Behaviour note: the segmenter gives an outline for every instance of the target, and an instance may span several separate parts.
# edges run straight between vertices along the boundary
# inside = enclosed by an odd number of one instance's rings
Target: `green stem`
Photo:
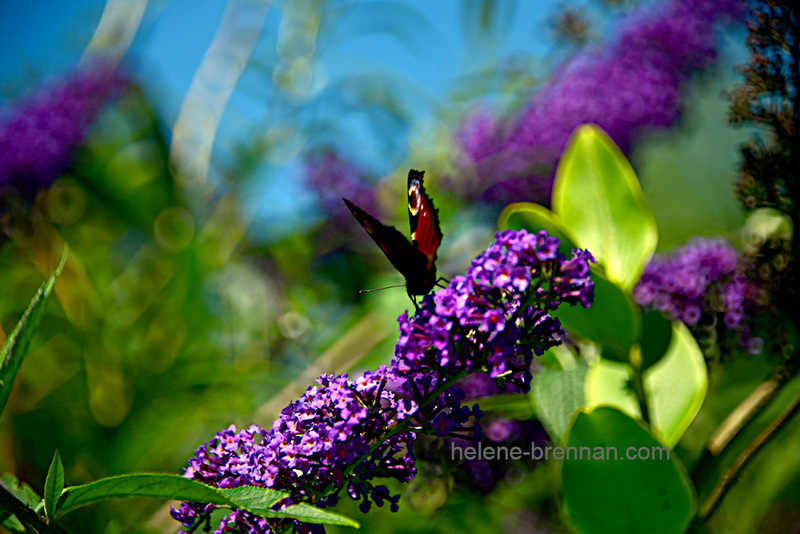
[[[650,426],[651,421],[644,387],[643,374],[640,369],[634,368],[634,374],[633,385],[641,413],[642,420]]]
[[[643,375],[641,350],[638,346],[634,346],[631,350],[629,361],[633,371],[633,387],[640,409],[642,420],[649,425],[651,423],[644,383]]]
[[[789,375],[785,367],[780,367],[774,372],[772,377],[762,383],[741,402],[719,426],[714,432],[708,442],[707,449],[714,456],[718,456],[744,427],[765,409],[787,381]]]
[[[774,420],[759,434],[737,458],[731,467],[723,472],[706,500],[701,504],[698,514],[698,518],[705,521],[715,512],[724,497],[738,479],[742,471],[762,448],[776,435],[778,431],[790,421],[794,415],[800,412],[800,395],[794,401],[778,418]]]

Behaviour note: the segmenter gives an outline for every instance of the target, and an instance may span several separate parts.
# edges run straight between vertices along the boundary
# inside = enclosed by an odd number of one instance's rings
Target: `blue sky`
[[[423,124],[453,98],[454,91],[465,87],[476,70],[500,58],[558,58],[547,25],[563,5],[596,7],[599,2],[546,0],[499,3],[495,37],[480,41],[465,23],[465,13],[480,8],[483,2],[400,0],[394,1],[329,2],[332,8],[347,12],[318,53],[330,85],[362,72],[370,72],[396,88],[409,125]],[[0,101],[23,93],[28,86],[74,67],[99,21],[105,2],[94,0],[0,2],[0,35],[4,35],[0,53]],[[151,1],[127,58],[128,66],[148,93],[168,129],[173,124],[192,79],[218,27],[227,3],[190,0]],[[381,175],[402,161],[411,128],[380,135],[380,117],[370,130],[363,117],[350,114],[341,118],[362,161]],[[220,146],[230,145],[250,131],[242,126],[242,116],[257,124],[267,111],[269,77],[252,68],[242,77],[222,119],[217,138]],[[296,211],[298,200],[306,208],[312,207],[294,182],[278,178],[266,170],[248,195],[262,222],[289,221],[289,213]],[[273,56],[282,13],[277,2],[271,9],[253,57],[257,59]],[[294,202],[271,202],[269,211],[261,208],[264,198],[294,199]],[[215,156],[224,162],[225,149],[215,149]],[[337,109],[327,109],[329,118],[337,119]]]

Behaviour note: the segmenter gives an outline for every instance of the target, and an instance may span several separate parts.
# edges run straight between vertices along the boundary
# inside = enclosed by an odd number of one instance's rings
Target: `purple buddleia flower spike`
[[[75,148],[83,141],[91,125],[109,101],[120,94],[127,83],[127,79],[104,63],[100,62],[73,72],[65,79],[57,83],[43,88],[34,96],[0,110],[0,187],[11,186],[29,195],[40,189],[49,187],[56,178],[66,170],[72,160]]]
[[[391,368],[401,380],[398,391],[422,407],[414,416],[421,429],[431,428],[441,435],[450,435],[465,428],[465,422],[480,419],[480,410],[476,405],[470,410],[460,405],[465,394],[458,387],[442,391],[445,386],[474,373],[484,372],[492,379],[515,391],[526,392],[530,389],[532,357],[559,343],[566,334],[551,312],[564,302],[589,307],[593,297],[593,283],[589,276],[589,264],[595,260],[586,250],[574,250],[570,259],[558,252],[560,241],[543,231],[537,234],[507,230],[497,234],[496,242],[474,260],[464,276],[455,276],[447,287],[425,297],[414,317],[406,313],[398,318],[400,334]]]
[[[220,432],[207,444],[198,448],[183,476],[217,487],[227,488],[251,485],[271,488],[289,493],[290,497],[278,506],[305,502],[321,507],[335,505],[343,488],[352,499],[360,500],[362,509],[388,502],[392,510],[396,510],[399,496],[390,494],[385,486],[374,486],[372,480],[376,478],[393,478],[402,482],[409,482],[415,474],[414,456],[410,447],[415,435],[407,430],[386,436],[388,430],[417,410],[410,401],[398,397],[385,386],[394,377],[384,365],[376,371],[371,371],[352,382],[345,375],[322,375],[302,397],[285,408],[269,430],[254,425],[239,432],[232,426]],[[250,532],[257,534],[282,531],[291,526],[295,532],[325,532],[320,525],[312,525],[289,519],[265,519],[241,509],[227,516],[215,533],[234,532]],[[172,517],[188,529],[208,516],[213,506],[184,502],[180,507],[171,511]]]
[[[637,303],[642,306],[660,311],[670,319],[680,319],[696,332],[701,324],[717,324],[736,335],[741,345],[750,352],[762,350],[763,341],[750,335],[748,320],[749,313],[755,309],[759,290],[747,277],[738,253],[722,239],[697,239],[668,256],[656,256],[651,260],[633,294]]]
[[[400,335],[390,369],[384,366],[351,382],[346,375],[324,375],[299,399],[285,408],[269,430],[254,426],[238,432],[233,426],[220,432],[191,459],[184,476],[217,487],[262,486],[285,492],[290,496],[277,504],[276,509],[302,502],[325,508],[336,504],[342,491],[359,502],[362,513],[387,503],[392,511],[398,510],[399,495],[392,495],[386,487],[372,483],[377,478],[389,478],[408,483],[417,473],[412,445],[418,434],[454,437],[465,431],[479,437],[480,408],[461,405],[466,396],[458,381],[472,374],[484,374],[507,391],[529,391],[531,357],[559,343],[565,331],[550,313],[563,303],[591,305],[594,284],[589,277],[589,263],[594,261],[589,252],[575,249],[569,259],[558,252],[559,240],[548,235],[508,230],[497,234],[496,242],[475,259],[465,275],[455,277],[446,288],[426,297],[414,317],[400,316]],[[239,532],[262,534],[291,528],[295,532],[324,532],[324,527],[281,518],[265,519],[240,509],[228,515],[214,533]],[[206,521],[215,506],[185,502],[170,514],[188,530]],[[493,437],[501,436],[504,426],[492,427]]]
[[[669,0],[655,6],[644,5],[630,16],[614,39],[603,46],[577,55],[536,92],[520,113],[506,121],[494,118],[484,111],[470,114],[456,136],[462,151],[461,172],[449,182],[453,190],[469,198],[480,196],[486,200],[503,204],[527,200],[548,204],[551,196],[552,179],[556,164],[571,133],[581,124],[592,123],[602,127],[623,151],[628,151],[638,136],[650,130],[676,126],[681,114],[681,86],[693,72],[707,68],[717,57],[717,39],[713,30],[717,24],[741,20],[743,16],[743,3],[738,0]]]

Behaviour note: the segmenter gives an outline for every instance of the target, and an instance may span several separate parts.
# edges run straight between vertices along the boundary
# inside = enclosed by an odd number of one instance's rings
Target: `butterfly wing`
[[[436,255],[442,239],[442,235],[438,218],[438,211],[434,206],[432,201],[426,192],[423,183],[424,172],[411,169],[408,176],[408,201],[409,219],[412,242],[416,249],[426,256],[429,265],[435,270],[434,263],[436,259]]]
[[[426,256],[412,245],[405,236],[393,227],[386,226],[360,208],[352,204],[348,199],[343,199],[352,214],[380,248],[392,264],[406,279],[410,291],[415,273],[422,269],[424,270],[428,260]]]

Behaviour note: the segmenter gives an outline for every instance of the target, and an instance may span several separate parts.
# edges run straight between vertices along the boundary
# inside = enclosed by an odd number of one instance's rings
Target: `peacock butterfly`
[[[377,244],[395,268],[405,277],[407,293],[416,306],[415,295],[426,295],[438,282],[435,262],[442,237],[437,210],[425,190],[423,183],[424,172],[411,169],[408,175],[408,207],[411,236],[411,242],[395,228],[385,225],[346,199],[343,200],[356,219]]]

